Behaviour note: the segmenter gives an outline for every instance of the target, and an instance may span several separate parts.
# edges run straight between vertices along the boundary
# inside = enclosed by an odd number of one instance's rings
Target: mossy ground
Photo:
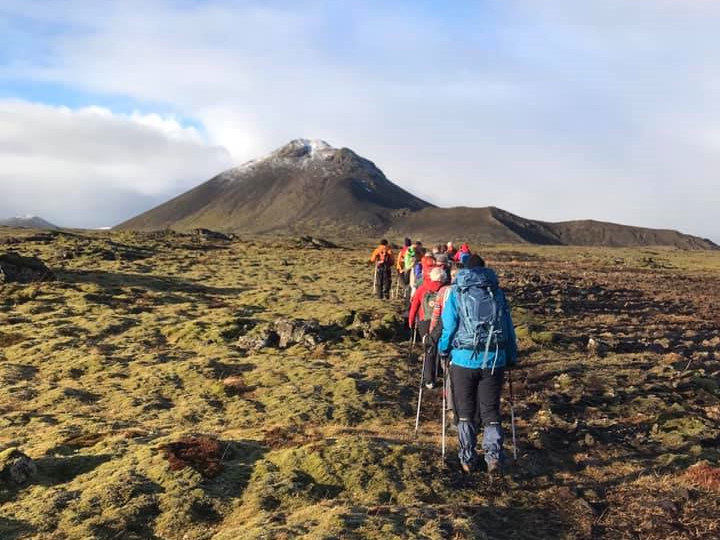
[[[116,233],[40,235],[6,229],[0,233],[0,247],[40,257],[58,274],[57,282],[26,285],[8,284],[0,290],[0,450],[17,446],[37,462],[38,478],[23,488],[0,482],[0,539],[255,539],[686,538],[717,538],[720,506],[716,484],[698,482],[690,466],[701,461],[712,476],[720,456],[720,352],[720,254],[665,250],[623,250],[504,246],[488,247],[482,252],[499,273],[513,305],[522,351],[522,369],[515,372],[520,459],[502,480],[491,483],[481,475],[466,477],[457,473],[452,433],[448,463],[439,458],[440,394],[427,394],[419,437],[412,436],[419,365],[396,334],[399,305],[375,300],[370,295],[371,272],[365,250],[314,250],[284,239],[206,241],[186,235]],[[239,338],[259,335],[279,317],[315,318],[328,330],[328,340],[315,347],[244,349]],[[193,469],[171,470],[161,448],[190,435],[216,436],[225,449],[222,474],[210,479]],[[607,345],[600,357],[586,353],[589,336]],[[374,339],[351,329],[359,325],[374,330]],[[231,375],[241,382],[229,389],[221,382]]]

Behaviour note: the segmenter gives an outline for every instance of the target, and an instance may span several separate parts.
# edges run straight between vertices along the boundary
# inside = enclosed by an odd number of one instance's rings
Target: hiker
[[[411,288],[411,281],[412,271],[416,261],[416,253],[414,245],[409,245],[405,250],[401,266],[404,277],[403,280],[405,287],[403,298],[406,302],[410,302]],[[400,267],[400,262],[398,262],[398,267]]]
[[[435,264],[435,259],[429,255],[423,255],[421,258],[416,251],[416,262],[411,273],[411,302],[420,286],[421,286],[423,282],[429,279],[428,274],[429,272]]]
[[[441,267],[447,272],[449,269],[449,263],[448,256],[444,253],[440,253],[435,256],[436,266],[440,266]]]
[[[438,292],[445,284],[447,276],[446,272],[440,267],[435,266],[428,273],[428,278],[418,290],[412,301],[409,318],[411,330],[416,323],[419,337],[424,346],[423,383],[429,389],[435,388],[435,378],[438,371],[437,366],[438,357],[437,350],[437,340],[431,340],[429,335],[432,316],[437,299]]]
[[[446,243],[446,250],[445,252],[449,260],[453,261],[457,251],[454,247],[453,243],[454,242],[450,241]]]
[[[438,359],[439,365],[444,377],[447,366],[446,358],[441,358],[439,351],[439,343],[442,333],[442,313],[445,303],[455,281],[458,269],[455,265],[448,274],[448,267],[444,268],[447,277],[441,288],[439,289],[435,300],[429,328],[428,339],[431,347],[438,351]],[[453,412],[452,385],[449,376],[446,381],[446,409]],[[453,425],[455,423],[453,415]]]
[[[382,298],[389,299],[391,287],[391,271],[394,261],[392,249],[390,248],[386,239],[382,239],[379,246],[373,251],[370,258],[370,262],[375,264],[374,285],[375,293],[378,298]]]
[[[503,434],[500,415],[500,395],[503,384],[505,368],[516,363],[517,355],[516,339],[509,308],[494,271],[486,267],[482,257],[473,254],[467,263],[467,267],[458,271],[456,281],[446,299],[442,311],[442,333],[439,344],[441,355],[450,355],[450,375],[453,391],[453,406],[456,416],[460,446],[459,455],[462,470],[468,473],[476,468],[479,460],[476,451],[478,426],[482,421],[484,459],[489,473],[501,473],[504,464],[503,447]]]
[[[396,263],[396,269],[398,274],[397,278],[399,283],[403,289],[402,297],[405,298],[409,287],[409,280],[410,274],[409,269],[405,266],[406,257],[408,250],[413,249],[411,239],[406,237],[404,240],[404,247],[399,251]]]
[[[453,260],[458,263],[461,263],[461,258],[464,253],[471,254],[472,254],[470,250],[469,246],[467,243],[463,243],[461,246],[460,250],[457,251],[453,257]]]

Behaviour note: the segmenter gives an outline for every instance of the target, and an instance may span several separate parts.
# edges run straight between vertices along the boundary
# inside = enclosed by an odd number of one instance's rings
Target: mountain
[[[4,219],[0,219],[0,226],[5,226],[17,228],[49,229],[57,229],[58,227],[39,217],[30,215],[27,216],[15,217]]]
[[[452,239],[486,243],[526,243],[558,245],[640,246],[665,245],[686,249],[717,249],[711,241],[673,231],[634,227],[588,220],[553,223],[526,219],[495,207],[475,208],[464,207],[439,208],[415,196],[389,181],[376,165],[347,148],[338,149],[321,140],[296,139],[266,156],[226,171],[191,190],[117,226],[121,229],[144,230],[205,228],[226,231],[260,233],[266,232],[305,233],[338,237],[373,237],[384,235],[397,238],[407,236],[437,241]]]
[[[118,228],[147,230],[168,228],[179,229],[204,228],[234,231],[268,232],[275,231],[305,231],[356,234],[374,234],[387,229],[395,214],[412,212],[432,206],[390,182],[374,164],[346,148],[335,149],[323,141],[296,139],[265,157],[226,171],[193,189],[118,226]]]

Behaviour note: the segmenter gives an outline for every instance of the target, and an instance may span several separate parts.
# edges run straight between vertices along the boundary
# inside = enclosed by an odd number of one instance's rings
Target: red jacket
[[[428,292],[437,292],[443,285],[443,283],[438,281],[432,281],[427,278],[413,296],[409,314],[409,325],[412,329],[414,326],[416,314],[420,320],[425,320],[425,315],[422,304],[425,294]]]
[[[429,273],[435,265],[435,260],[431,257],[426,255],[421,258],[421,263],[423,282],[430,281]]]

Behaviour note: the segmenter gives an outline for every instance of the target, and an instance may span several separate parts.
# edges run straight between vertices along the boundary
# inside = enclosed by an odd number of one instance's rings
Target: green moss
[[[698,459],[717,460],[716,388],[710,375],[718,369],[713,355],[696,356],[687,374],[661,366],[663,357],[650,351],[591,358],[576,346],[586,334],[622,329],[624,340],[640,340],[645,329],[656,334],[677,328],[677,313],[662,313],[652,305],[654,290],[666,291],[648,271],[615,273],[614,258],[623,257],[625,270],[640,265],[639,253],[581,248],[482,246],[501,271],[508,271],[515,320],[523,354],[516,380],[516,409],[520,460],[501,484],[489,484],[481,474],[463,478],[455,470],[456,435],[448,437],[448,467],[439,460],[439,391],[425,392],[419,435],[412,434],[420,364],[408,358],[399,305],[372,299],[370,277],[359,277],[356,266],[367,258],[361,247],[336,261],[323,250],[298,250],[292,240],[254,238],[199,250],[180,234],[109,233],[62,235],[62,244],[31,242],[24,246],[58,270],[59,281],[30,287],[10,285],[0,288],[0,439],[3,448],[20,447],[38,464],[38,479],[24,488],[0,491],[0,538],[212,538],[216,540],[309,538],[400,539],[589,537],[579,497],[599,482],[598,508],[608,509],[601,526],[611,529],[621,490],[639,489],[626,479],[642,470],[655,470]],[[643,312],[623,290],[623,304],[602,306],[607,310],[559,314],[533,297],[523,306],[522,290],[553,280],[558,271],[571,276],[581,288],[596,281],[611,291],[620,286],[644,288]],[[158,447],[188,434],[214,434],[228,450],[220,476],[207,480],[192,469],[171,470]],[[286,349],[242,347],[240,338],[259,338],[278,318],[315,319],[333,328],[319,347],[295,346]],[[693,274],[711,295],[714,279],[703,272],[719,267],[720,255],[667,252],[661,258]],[[141,260],[103,260],[102,250],[127,250],[127,246],[145,247],[152,255]],[[702,526],[719,517],[712,510],[696,511],[688,504],[685,518]],[[242,392],[227,393],[221,381],[229,375],[240,375],[247,386]],[[579,487],[564,500],[552,488],[559,483]],[[60,249],[78,250],[75,259],[59,259]],[[632,450],[659,447],[665,456]],[[700,328],[682,314],[683,328]],[[589,432],[595,442],[591,450],[583,445]],[[503,394],[503,422],[509,416]],[[631,527],[617,534],[637,534]],[[280,267],[278,253],[289,261]]]

